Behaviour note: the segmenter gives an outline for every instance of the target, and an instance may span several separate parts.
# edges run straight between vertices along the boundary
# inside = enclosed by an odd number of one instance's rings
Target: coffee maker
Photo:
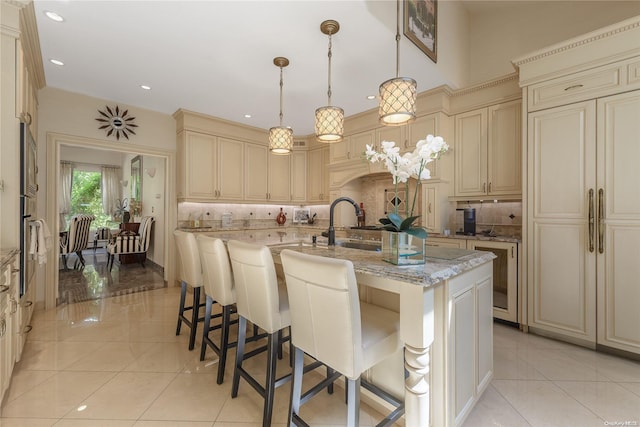
[[[463,211],[463,235],[469,235],[474,236],[476,233],[476,212],[475,208],[467,207],[465,208],[459,208],[455,210],[459,211]]]

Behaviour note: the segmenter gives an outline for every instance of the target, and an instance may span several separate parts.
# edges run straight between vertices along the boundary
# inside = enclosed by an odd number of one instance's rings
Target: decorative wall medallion
[[[128,110],[121,110],[117,105],[113,107],[106,106],[106,111],[97,110],[101,116],[95,119],[101,123],[99,129],[107,130],[107,137],[114,135],[118,141],[122,135],[129,140],[129,134],[137,135],[136,134],[133,128],[139,127],[134,123],[135,117],[128,116]]]

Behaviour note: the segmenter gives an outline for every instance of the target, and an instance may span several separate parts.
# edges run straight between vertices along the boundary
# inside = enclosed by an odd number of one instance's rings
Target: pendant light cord
[[[283,91],[283,68],[284,67],[280,66],[280,111],[279,115],[280,123],[280,127],[282,127],[283,119],[283,95],[282,97]]]
[[[331,106],[331,98],[332,94],[331,85],[331,71],[332,49],[332,35],[330,31],[329,33],[329,37],[328,58],[328,93],[327,91],[328,99],[328,106]]]
[[[399,24],[400,18],[399,19],[400,13],[400,1],[398,0],[396,2],[397,7],[396,26],[397,26],[396,31],[396,77],[397,79],[400,75],[399,71],[400,61],[400,42],[401,38],[400,33],[400,22]]]

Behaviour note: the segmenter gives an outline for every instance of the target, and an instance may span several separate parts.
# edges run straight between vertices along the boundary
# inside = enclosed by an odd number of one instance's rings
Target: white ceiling
[[[279,68],[272,64],[275,56],[286,56],[291,63],[284,71],[284,125],[292,127],[296,135],[313,134],[314,109],[327,104],[327,59],[328,37],[319,30],[320,23],[327,19],[336,19],[342,28],[333,38],[332,81],[332,104],[343,108],[347,116],[377,107],[377,100],[366,100],[367,95],[376,95],[381,82],[395,76],[396,1],[333,0],[247,1],[34,1],[47,86],[58,88],[112,101],[170,114],[181,108],[211,115],[265,129],[279,124]],[[404,36],[401,42],[400,75],[416,78],[419,92],[450,82],[439,73],[434,63]],[[64,23],[54,22],[45,16],[44,11],[53,11],[64,17]],[[65,63],[62,67],[51,64],[49,59],[59,59]],[[152,86],[151,92],[140,89],[142,84]]]

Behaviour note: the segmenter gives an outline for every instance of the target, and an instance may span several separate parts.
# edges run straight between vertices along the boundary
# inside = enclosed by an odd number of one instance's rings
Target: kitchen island
[[[418,266],[396,266],[383,261],[380,253],[324,244],[312,245],[312,233],[302,230],[248,230],[227,232],[206,233],[224,240],[237,239],[270,246],[276,264],[280,263],[279,255],[284,248],[310,254],[349,260],[353,262],[362,300],[400,312],[400,338],[404,344],[404,350],[378,370],[374,367],[367,375],[368,379],[395,394],[405,395],[405,425],[411,427],[440,426],[460,426],[493,378],[493,314],[492,309],[493,253],[453,248],[428,247],[426,264]]]
[[[279,253],[286,248],[309,254],[352,260],[359,286],[381,290],[399,296],[400,338],[404,344],[404,367],[408,374],[404,380],[405,424],[412,427],[461,425],[491,380],[493,373],[492,259],[496,257],[492,253],[448,248],[431,248],[424,266],[396,266],[382,261],[380,253],[334,246],[301,244],[271,246],[275,262],[279,263]],[[394,378],[374,374],[372,380],[389,389]],[[365,291],[360,298],[367,299]]]

